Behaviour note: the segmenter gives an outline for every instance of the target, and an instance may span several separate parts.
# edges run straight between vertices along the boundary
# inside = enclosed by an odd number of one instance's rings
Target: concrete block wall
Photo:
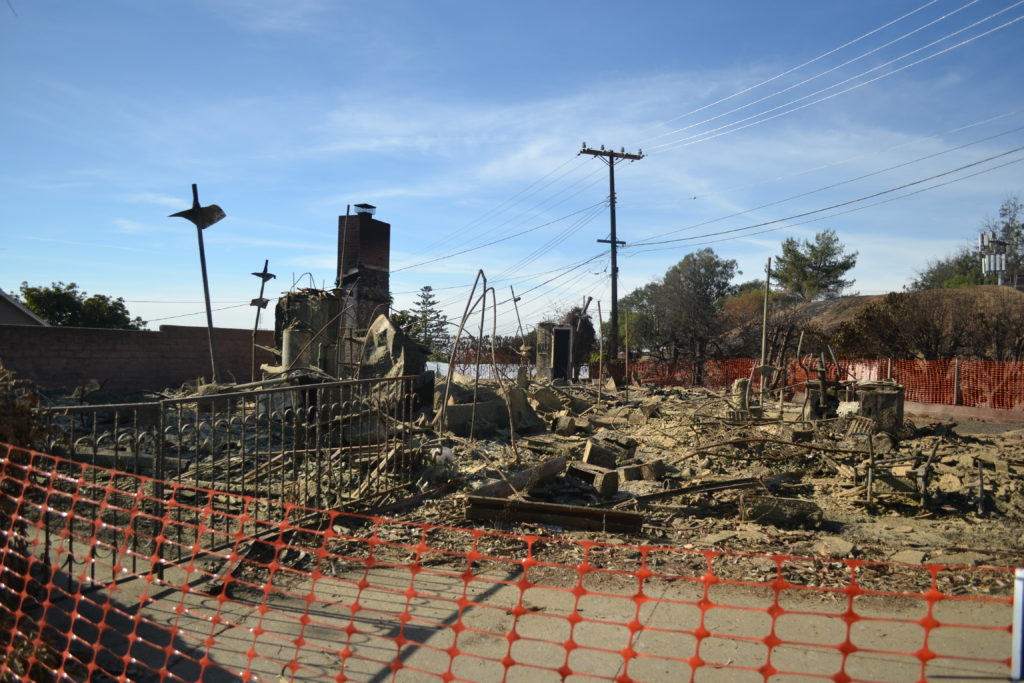
[[[69,391],[94,379],[104,384],[104,391],[126,395],[180,386],[183,382],[201,377],[209,380],[211,374],[207,331],[205,327],[161,326],[158,331],[113,330],[88,328],[0,325],[0,362],[20,378],[31,380],[44,387],[64,387]],[[215,328],[214,333],[221,381],[249,382],[252,354],[252,330]],[[274,347],[273,331],[262,330],[257,333],[257,344]],[[257,348],[257,364],[275,362],[274,355]]]

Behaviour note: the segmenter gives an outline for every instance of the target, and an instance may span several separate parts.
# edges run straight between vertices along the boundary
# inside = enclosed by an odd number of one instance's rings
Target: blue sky
[[[87,292],[120,296],[155,329],[161,324],[205,325],[194,227],[167,214],[189,207],[195,181],[203,204],[218,203],[228,216],[205,233],[215,325],[251,328],[259,281],[250,274],[270,259],[270,297],[298,284],[333,282],[337,218],[348,204],[370,202],[392,227],[392,287],[398,307],[409,307],[421,286],[432,285],[451,316],[460,314],[477,269],[482,268],[497,291],[500,331],[515,330],[515,310],[506,301],[513,286],[527,326],[590,295],[609,306],[607,238],[607,168],[599,159],[577,155],[582,142],[647,153],[642,161],[616,166],[621,295],[660,276],[687,253],[707,246],[740,264],[739,281],[758,277],[783,240],[833,228],[850,251],[860,252],[853,290],[865,294],[899,290],[929,262],[975,240],[978,228],[1008,196],[1024,194],[1024,16],[1024,2],[1009,0],[918,0],[559,2],[181,0],[177,2],[6,0],[0,6],[0,173],[2,289],[72,280]]]

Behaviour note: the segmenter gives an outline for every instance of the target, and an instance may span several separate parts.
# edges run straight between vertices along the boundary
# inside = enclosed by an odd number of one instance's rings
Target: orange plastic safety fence
[[[524,535],[392,521],[306,508],[171,484],[4,446],[0,448],[0,536],[3,540],[0,581],[0,671],[8,679],[134,680],[537,681],[576,680],[654,681],[807,679],[888,681],[1006,677],[1009,666],[1012,576],[1010,569],[910,565],[778,555],[763,556]]]
[[[1009,361],[941,360],[854,359],[839,361],[842,373],[831,360],[825,364],[828,379],[855,379],[861,381],[873,381],[891,378],[904,386],[906,401],[1018,410],[1024,409],[1024,362]],[[702,377],[696,377],[694,364],[689,361],[643,361],[630,365],[630,374],[641,382],[661,385],[680,386],[699,385],[718,390],[728,387],[737,378],[751,378],[754,387],[759,386],[760,373],[753,370],[759,362],[755,359],[705,360]],[[786,385],[797,388],[808,379],[816,379],[813,366],[806,373],[794,359],[786,362]]]

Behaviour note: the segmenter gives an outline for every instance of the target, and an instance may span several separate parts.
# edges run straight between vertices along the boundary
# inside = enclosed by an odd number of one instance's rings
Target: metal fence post
[[[159,533],[155,534],[154,538],[157,567],[157,577],[162,581],[164,576],[164,564],[163,560],[164,544],[160,539],[167,531],[166,518],[167,512],[164,505],[165,449],[164,439],[165,431],[165,401],[161,400],[158,404],[159,408],[158,421],[158,432],[156,440],[156,450],[154,456],[154,477],[153,490],[156,501],[155,509],[158,514],[158,519],[155,526],[159,525]]]
[[[961,378],[959,360],[954,358],[953,389],[953,405],[961,405],[962,403]]]

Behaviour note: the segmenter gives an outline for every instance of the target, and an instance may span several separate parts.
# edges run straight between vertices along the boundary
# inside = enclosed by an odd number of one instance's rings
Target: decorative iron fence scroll
[[[171,541],[162,550],[163,559],[173,559],[198,539],[196,521],[204,514],[215,523],[218,515],[235,512],[243,496],[257,497],[266,502],[261,517],[269,523],[280,519],[282,504],[336,511],[410,483],[419,448],[410,423],[427,390],[419,375],[333,382],[169,399],[154,402],[56,407],[39,410],[44,437],[37,448],[72,460],[149,478],[153,491],[137,492],[151,502],[152,526],[165,516],[165,500],[174,495],[172,527],[162,532]]]

